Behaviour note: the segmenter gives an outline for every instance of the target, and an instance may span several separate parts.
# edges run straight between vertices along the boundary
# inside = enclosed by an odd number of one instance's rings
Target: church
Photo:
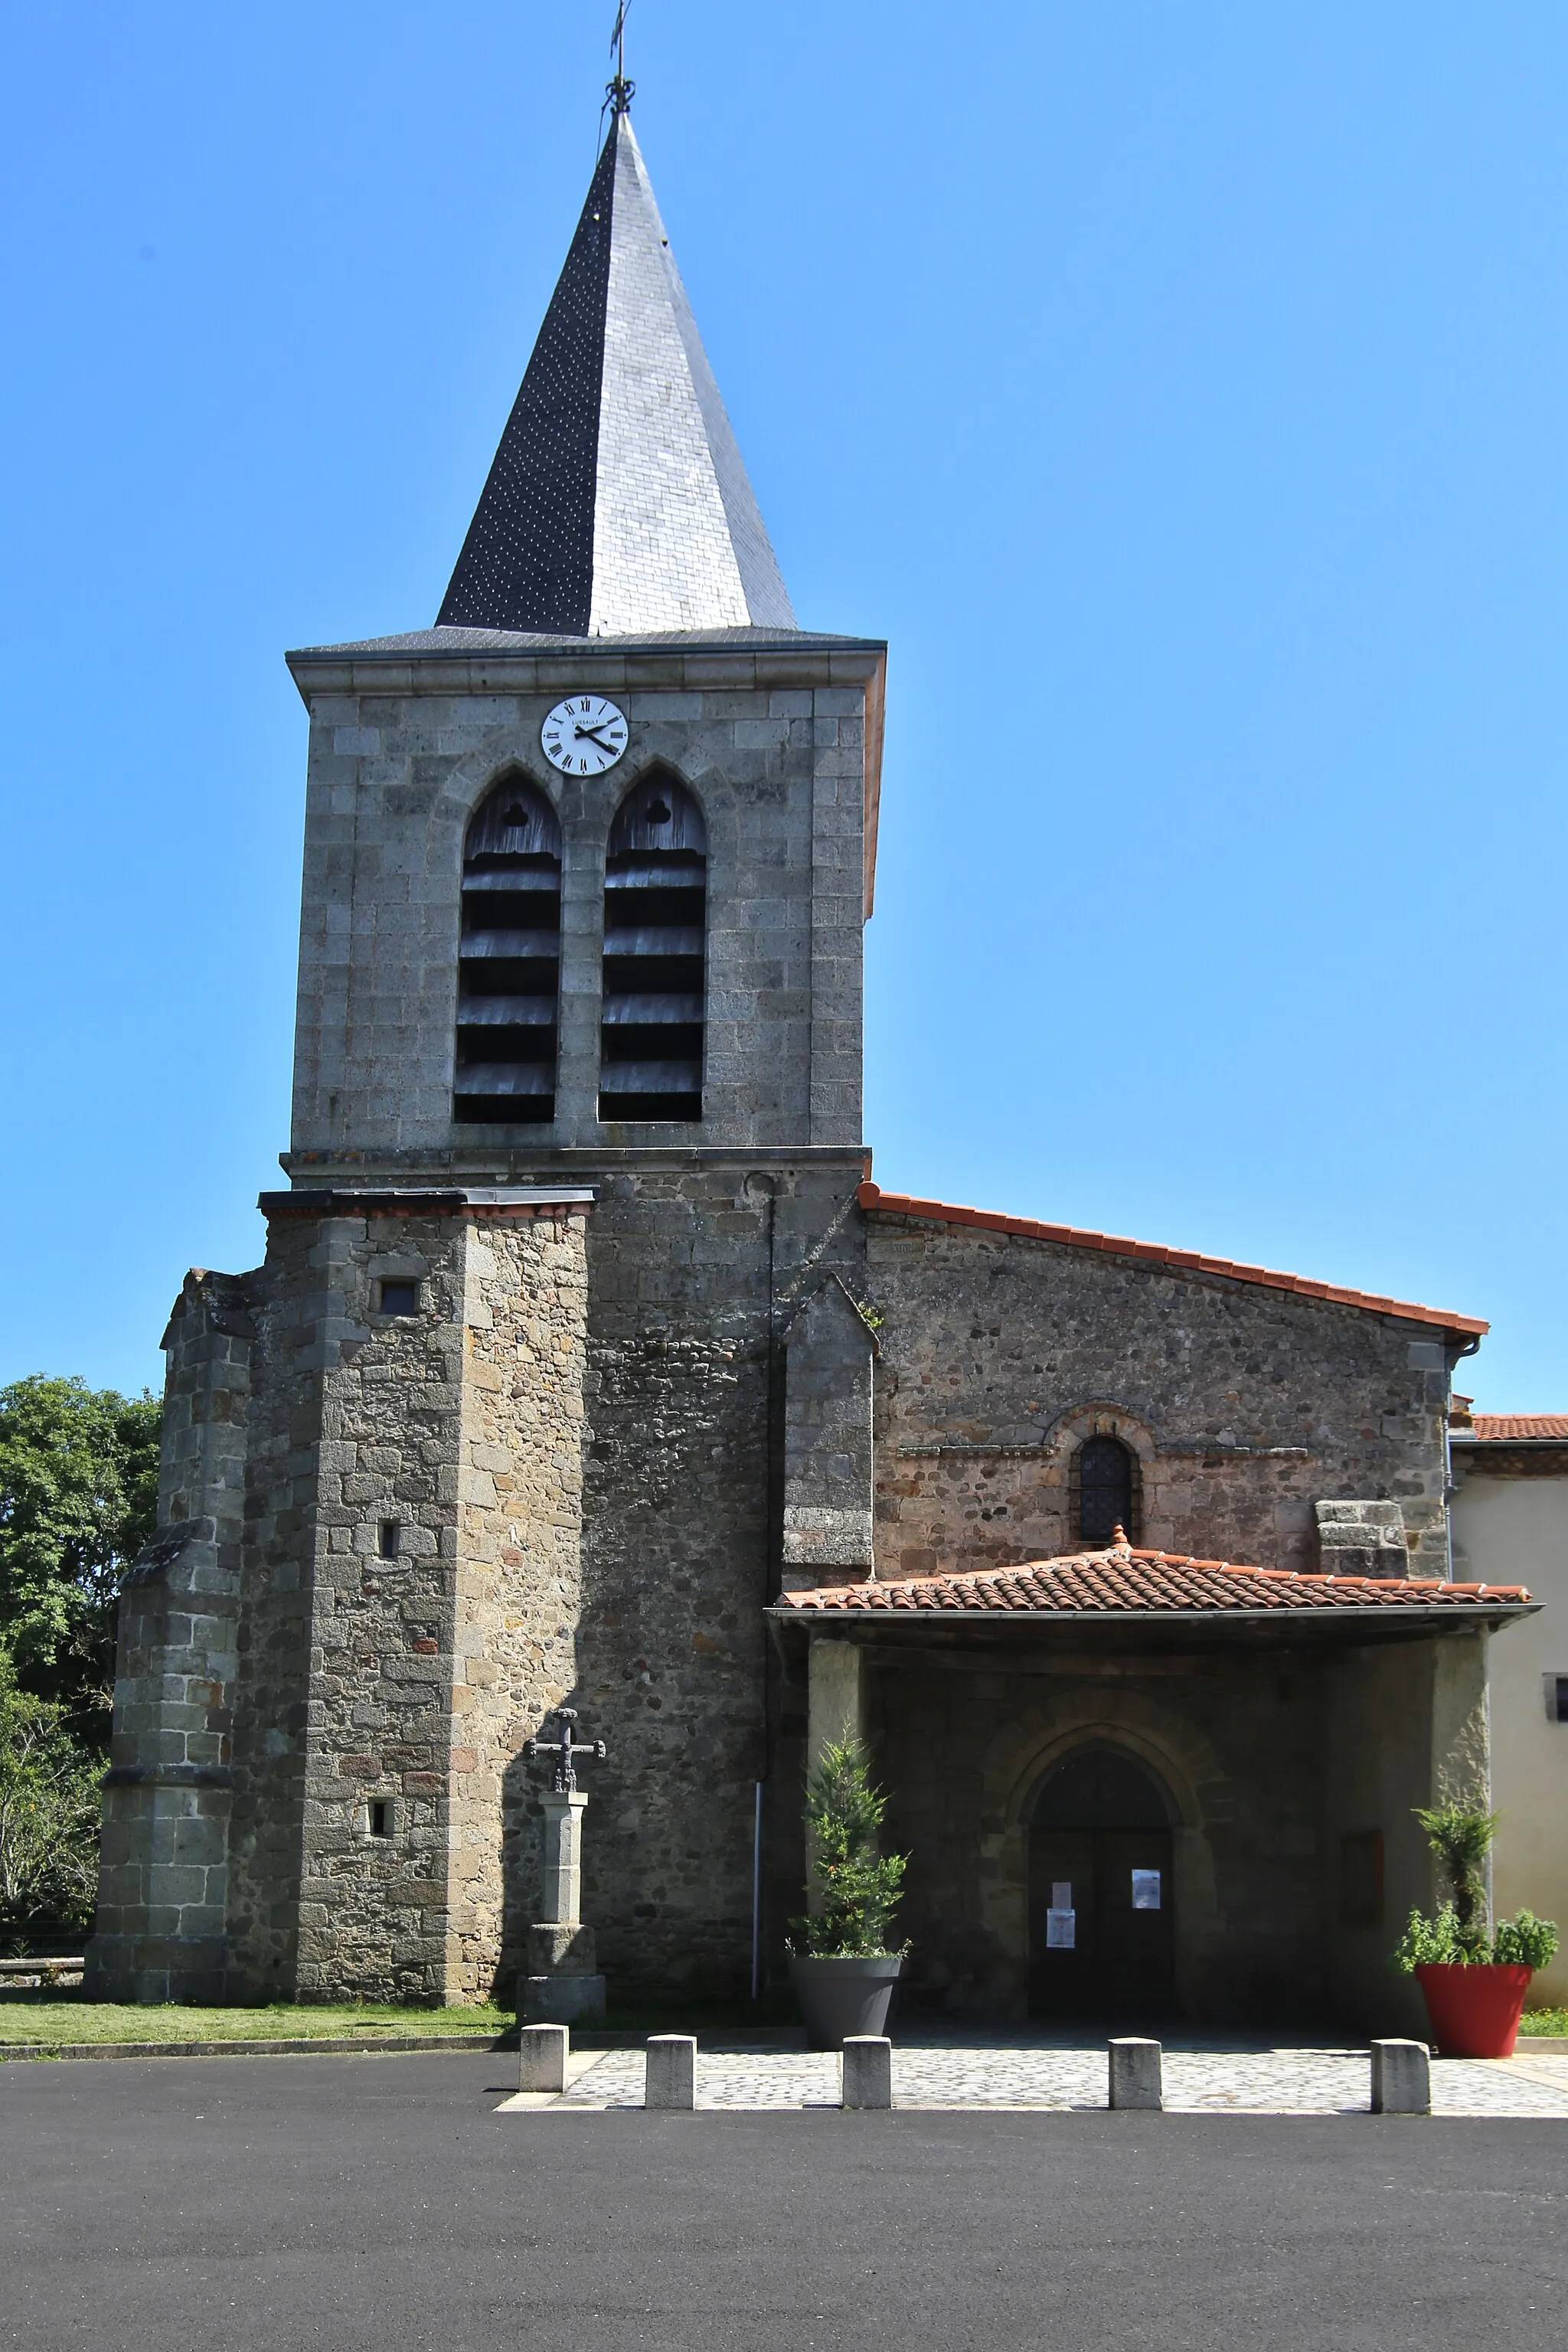
[[[614,2000],[736,1995],[783,1980],[789,1918],[804,1907],[803,1778],[827,1739],[864,1737],[907,1874],[905,2000],[971,2016],[1311,2017],[1398,2027],[1406,1994],[1386,1960],[1405,1910],[1432,1893],[1415,1805],[1487,1776],[1489,1640],[1531,1608],[1525,1590],[1456,1580],[1447,1528],[1449,1375],[1487,1328],[1475,1318],[1260,1267],[885,1190],[861,1131],[862,932],[873,908],[887,646],[799,627],[662,225],[619,77],[587,201],[434,626],[288,656],[310,721],[292,1126],[258,1269],[188,1274],[170,1316],[159,1529],[125,1589],[90,1988],[115,2000],[511,2000],[541,1901],[541,1771],[526,1747],[569,1704],[591,1743],[581,1899]]]

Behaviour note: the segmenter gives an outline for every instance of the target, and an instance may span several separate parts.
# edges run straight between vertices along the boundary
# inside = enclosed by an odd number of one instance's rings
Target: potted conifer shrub
[[[1489,1931],[1484,1864],[1496,1833],[1498,1815],[1452,1796],[1436,1807],[1414,1809],[1437,1862],[1447,1895],[1432,1918],[1413,1908],[1394,1957],[1396,1966],[1414,1975],[1421,1987],[1434,2040],[1444,2055],[1492,2059],[1511,2055],[1531,1975],[1551,1961],[1560,1943],[1557,1927],[1525,1909]]]
[[[818,1900],[815,1910],[791,1923],[791,1974],[811,2043],[816,2048],[840,2048],[847,2036],[882,2033],[904,1954],[890,1943],[890,1929],[908,1857],[880,1855],[878,1842],[887,1800],[870,1782],[867,1752],[858,1739],[826,1746],[806,1788],[805,1820],[809,1836],[809,1866]]]

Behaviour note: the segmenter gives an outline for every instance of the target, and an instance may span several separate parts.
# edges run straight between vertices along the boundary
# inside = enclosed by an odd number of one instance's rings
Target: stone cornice
[[[482,1217],[545,1215],[559,1211],[585,1213],[595,1199],[591,1187],[343,1186],[306,1184],[287,1192],[269,1192],[259,1194],[257,1207],[268,1218],[433,1216],[468,1214]]]
[[[561,1191],[545,1183],[550,1173],[558,1170],[563,1185],[591,1185],[596,1172],[642,1171],[676,1173],[712,1170],[764,1171],[834,1168],[862,1171],[868,1155],[861,1145],[752,1145],[738,1143],[710,1146],[583,1147],[553,1145],[530,1153],[508,1144],[489,1154],[468,1148],[352,1152],[284,1152],[279,1161],[297,1191],[320,1187],[384,1192],[409,1187],[429,1190],[476,1189],[482,1185],[481,1171],[523,1159],[542,1197],[562,1198]]]
[[[810,641],[741,646],[586,638],[528,652],[416,651],[397,645],[295,649],[284,656],[306,705],[317,695],[391,694],[453,696],[503,693],[537,694],[569,690],[591,672],[595,691],[657,689],[689,690],[874,685],[879,698],[888,646],[881,640],[824,636]]]

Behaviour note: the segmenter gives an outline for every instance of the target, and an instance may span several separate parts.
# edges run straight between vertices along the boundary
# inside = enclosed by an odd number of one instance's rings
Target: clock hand
[[[599,728],[576,725],[574,731],[577,740],[586,739],[594,741],[602,749],[612,750],[617,747],[605,741]]]

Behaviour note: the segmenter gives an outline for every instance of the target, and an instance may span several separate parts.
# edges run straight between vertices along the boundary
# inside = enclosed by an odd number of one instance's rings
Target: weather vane
[[[609,47],[615,62],[615,74],[606,87],[605,103],[616,116],[627,111],[637,86],[625,77],[625,18],[631,0],[618,0],[617,11]]]

